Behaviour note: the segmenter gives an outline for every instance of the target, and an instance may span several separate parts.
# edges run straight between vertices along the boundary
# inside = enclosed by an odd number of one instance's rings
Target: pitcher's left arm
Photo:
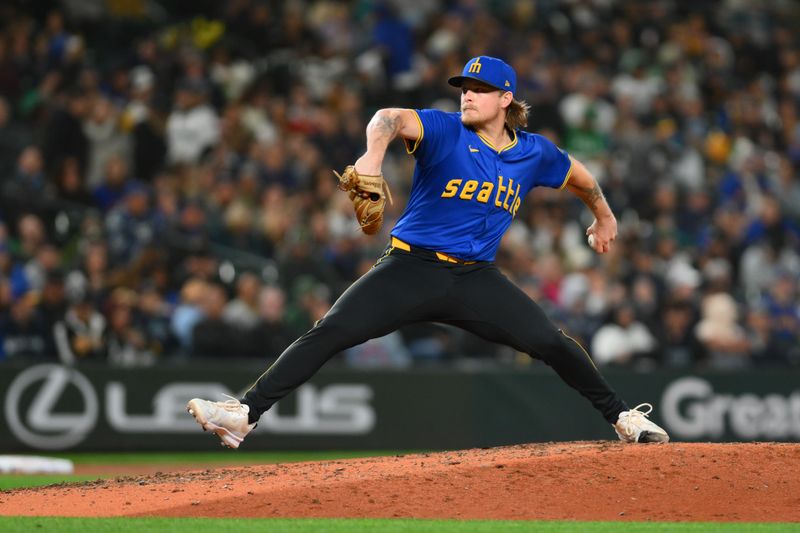
[[[591,210],[596,218],[586,231],[586,235],[590,237],[590,246],[598,253],[602,254],[608,252],[617,235],[617,221],[596,179],[582,163],[571,156],[572,166],[571,173],[566,188],[583,201],[586,206]]]

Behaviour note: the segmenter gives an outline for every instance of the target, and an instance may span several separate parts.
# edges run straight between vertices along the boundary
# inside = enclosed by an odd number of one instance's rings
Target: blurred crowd
[[[619,220],[620,234],[610,255],[597,256],[584,244],[590,213],[575,197],[562,191],[536,190],[523,204],[503,242],[496,262],[570,334],[582,342],[598,364],[648,369],[665,367],[722,368],[800,364],[800,11],[792,1],[695,1],[554,0],[259,1],[197,2],[171,13],[154,2],[3,2],[0,19],[0,360],[49,359],[71,363],[101,359],[126,367],[187,358],[273,358],[320,318],[346,287],[374,263],[407,199],[414,160],[394,145],[383,168],[396,198],[380,236],[363,237],[331,171],[354,162],[364,149],[366,123],[379,107],[432,107],[456,112],[459,94],[445,83],[471,57],[483,54],[504,57],[518,72],[518,97],[534,106],[528,130],[546,135],[588,166],[599,180]],[[340,358],[352,366],[397,367],[443,361],[496,361],[527,365],[530,358],[445,326],[420,323],[346,351]]]

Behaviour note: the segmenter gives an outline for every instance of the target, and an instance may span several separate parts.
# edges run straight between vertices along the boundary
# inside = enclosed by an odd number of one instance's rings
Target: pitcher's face
[[[464,80],[461,89],[461,120],[466,126],[476,127],[492,122],[505,113],[504,109],[511,101],[510,93],[499,90],[493,87],[475,80]]]

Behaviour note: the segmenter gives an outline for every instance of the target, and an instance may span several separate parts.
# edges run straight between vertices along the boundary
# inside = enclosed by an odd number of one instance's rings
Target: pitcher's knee
[[[317,322],[304,336],[311,340],[318,342],[323,342],[327,345],[338,350],[344,349],[364,341],[364,335],[362,329],[355,323],[341,321],[325,317]]]
[[[562,357],[576,348],[578,344],[566,336],[559,330],[555,329],[544,335],[540,335],[530,344],[531,348],[530,353],[532,357],[539,359],[547,363],[553,358],[561,356]]]

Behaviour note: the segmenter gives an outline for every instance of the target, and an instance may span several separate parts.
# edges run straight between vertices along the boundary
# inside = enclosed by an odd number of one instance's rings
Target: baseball
[[[594,248],[595,243],[595,239],[593,234],[590,234],[587,239],[588,243],[589,246],[593,248]]]

